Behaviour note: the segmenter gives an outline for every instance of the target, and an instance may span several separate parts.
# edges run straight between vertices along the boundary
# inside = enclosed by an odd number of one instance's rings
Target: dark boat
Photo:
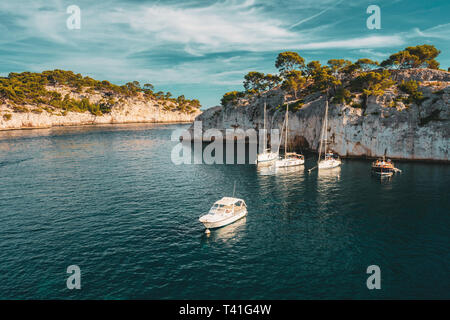
[[[372,167],[371,169],[373,174],[382,177],[389,177],[393,175],[396,170],[392,161],[388,159],[387,161],[384,156],[383,158],[377,160],[372,163]]]

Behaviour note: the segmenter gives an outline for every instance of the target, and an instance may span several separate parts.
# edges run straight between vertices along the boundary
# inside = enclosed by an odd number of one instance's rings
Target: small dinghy
[[[216,201],[210,210],[207,214],[200,217],[199,220],[206,228],[206,233],[208,233],[209,229],[217,228],[225,226],[230,224],[246,216],[247,214],[247,207],[244,200],[238,198],[230,197],[224,197],[218,201]]]

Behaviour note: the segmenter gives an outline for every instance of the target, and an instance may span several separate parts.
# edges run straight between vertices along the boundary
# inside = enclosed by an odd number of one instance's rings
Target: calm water
[[[403,173],[384,183],[370,176],[368,161],[345,160],[340,171],[326,174],[295,172],[258,171],[254,165],[172,165],[170,152],[175,143],[170,141],[172,131],[185,125],[124,125],[41,130],[0,132],[0,298],[124,299],[129,298],[223,299],[396,298],[450,298],[450,207],[449,200],[450,166],[439,164],[397,163]],[[197,218],[221,197],[232,194],[234,179],[238,182],[236,195],[245,199],[249,209],[248,218],[214,232],[207,238]],[[82,275],[81,290],[68,290],[66,267],[73,264],[80,266]],[[366,268],[373,263],[381,267],[381,290],[368,290]],[[307,168],[313,165],[313,158],[307,160]]]

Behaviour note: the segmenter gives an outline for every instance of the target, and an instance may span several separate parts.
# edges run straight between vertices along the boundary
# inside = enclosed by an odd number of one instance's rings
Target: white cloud
[[[450,40],[450,23],[446,23],[448,24],[443,24],[435,26],[431,28],[426,29],[422,31],[418,28],[413,29],[413,34],[409,35],[410,37],[421,36],[419,37],[435,38],[447,40]]]
[[[286,29],[282,22],[265,14],[262,10],[253,6],[254,1],[247,1],[240,3],[233,1],[226,1],[203,7],[183,8],[159,4],[149,7],[143,7],[138,10],[130,11],[118,11],[111,14],[109,20],[115,22],[125,22],[135,31],[143,34],[159,42],[169,42],[187,45],[189,52],[195,54],[208,51],[224,51],[236,49],[241,50],[254,50],[265,46],[266,50],[273,47],[278,47],[290,43],[300,35]]]
[[[396,46],[401,45],[405,42],[403,40],[400,36],[395,35],[391,36],[373,36],[356,38],[348,39],[327,41],[319,42],[315,42],[297,45],[296,48],[306,50],[342,48],[346,49],[365,48],[374,48]]]

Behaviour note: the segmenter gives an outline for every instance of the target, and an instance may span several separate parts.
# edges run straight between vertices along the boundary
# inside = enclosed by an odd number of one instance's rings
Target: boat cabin
[[[286,157],[296,159],[300,159],[304,160],[304,156],[300,154],[298,154],[294,152],[286,152]]]
[[[244,200],[236,198],[229,197],[225,197],[217,201],[216,201],[212,207],[209,212],[209,214],[224,214],[230,213],[237,212],[247,207],[244,201]]]

